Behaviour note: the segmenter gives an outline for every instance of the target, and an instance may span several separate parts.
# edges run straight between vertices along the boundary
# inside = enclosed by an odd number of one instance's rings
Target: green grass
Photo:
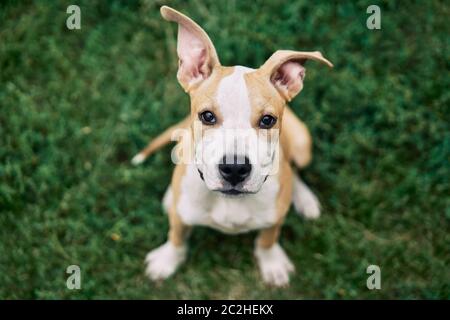
[[[76,1],[82,9],[82,30],[70,31],[65,28],[66,8],[75,1],[8,1],[0,5],[0,298],[152,298],[252,298],[294,299],[315,298],[450,298],[450,223],[449,37],[449,5],[443,1],[376,1],[382,8],[382,30],[373,31],[366,29],[366,8],[374,1],[353,1],[336,5],[326,1],[168,1],[170,5],[192,16],[209,32],[224,65],[260,66],[276,49],[319,50],[336,65],[332,70],[310,62],[304,90],[290,105],[311,129],[315,144],[313,164],[301,174],[322,200],[323,216],[317,221],[307,223],[291,212],[282,231],[281,242],[298,269],[288,289],[267,289],[261,282],[252,254],[254,234],[229,237],[201,227],[193,232],[188,260],[174,277],[159,285],[151,284],[144,275],[143,260],[147,252],[165,241],[168,223],[160,201],[171,175],[170,147],[154,155],[142,167],[133,168],[128,161],[153,136],[188,113],[188,99],[176,81],[176,27],[160,18],[159,8],[163,1],[85,1]],[[70,291],[65,287],[67,265],[78,264],[82,271],[82,290]],[[378,264],[382,271],[382,291],[366,289],[367,265]]]

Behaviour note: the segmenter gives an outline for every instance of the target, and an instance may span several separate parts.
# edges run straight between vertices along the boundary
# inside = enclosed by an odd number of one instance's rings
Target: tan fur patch
[[[279,119],[273,128],[276,129],[281,129],[283,110],[285,103],[284,101],[267,78],[261,77],[259,69],[255,71],[245,74],[244,76],[249,94],[249,98],[252,111],[251,121],[253,127],[259,130],[259,120],[264,114],[269,114]]]
[[[200,112],[208,110],[214,113],[217,119],[216,126],[220,125],[222,121],[222,116],[214,96],[222,79],[229,75],[233,73],[235,67],[227,67],[217,66],[213,71],[210,77],[202,83],[192,91],[190,92],[191,104],[191,118],[190,125],[192,130],[194,129],[193,126],[195,120],[198,120],[198,115]],[[203,134],[203,131],[211,128],[215,126],[206,126],[202,125],[201,129]]]
[[[287,159],[294,162],[297,167],[302,168],[309,164],[312,158],[312,139],[307,127],[294,113],[287,105],[286,105],[283,116],[283,128],[280,139],[282,147]]]
[[[173,174],[171,186],[173,191],[173,201],[168,211],[170,227],[168,238],[176,246],[180,246],[184,243],[185,237],[188,231],[188,226],[184,225],[179,216],[176,209],[176,205],[180,197],[180,186],[181,180],[186,171],[186,164],[181,163],[176,166]]]
[[[277,212],[277,217],[275,225],[269,228],[262,230],[259,235],[257,241],[257,245],[261,247],[266,249],[272,247],[278,240],[279,235],[281,227],[288,212],[291,203],[292,191],[292,171],[291,167],[289,163],[284,157],[284,155],[280,155],[280,170],[279,179],[280,189],[278,194],[276,206]]]

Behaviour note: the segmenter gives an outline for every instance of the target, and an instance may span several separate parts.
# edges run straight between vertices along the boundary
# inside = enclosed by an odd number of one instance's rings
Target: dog
[[[308,130],[287,105],[302,89],[305,76],[305,64],[307,60],[315,60],[332,68],[332,63],[323,57],[320,52],[304,52],[285,50],[276,51],[263,65],[256,69],[239,66],[227,67],[221,65],[215,47],[206,32],[190,18],[166,5],[160,10],[164,19],[178,24],[177,51],[179,61],[177,77],[180,84],[190,97],[191,109],[190,115],[158,136],[131,160],[134,165],[140,164],[155,151],[172,141],[174,134],[180,131],[186,133],[176,146],[182,148],[173,158],[176,164],[172,179],[163,199],[163,206],[168,215],[170,225],[167,242],[146,255],[146,273],[152,281],[167,279],[185,261],[187,250],[186,241],[193,226],[208,226],[228,234],[236,234],[259,229],[255,244],[254,253],[264,282],[272,286],[280,287],[288,285],[290,274],[296,269],[278,242],[282,225],[292,202],[297,212],[308,218],[317,218],[320,214],[320,206],[316,197],[293,171],[292,165],[302,169],[311,161],[312,141]]]

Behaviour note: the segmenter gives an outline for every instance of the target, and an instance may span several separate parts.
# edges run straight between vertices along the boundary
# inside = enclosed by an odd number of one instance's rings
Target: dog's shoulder
[[[284,111],[280,141],[284,152],[289,161],[293,161],[297,167],[301,168],[306,166],[311,162],[312,156],[312,140],[311,135],[305,123],[303,123],[287,105]]]

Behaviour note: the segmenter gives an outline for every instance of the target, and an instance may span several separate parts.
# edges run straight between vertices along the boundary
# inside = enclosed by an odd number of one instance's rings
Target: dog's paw
[[[284,251],[278,243],[268,249],[264,249],[256,246],[255,251],[255,255],[257,259],[258,264],[263,280],[266,284],[278,287],[286,287],[289,283],[289,274],[295,271],[294,265],[291,262]]]
[[[303,216],[307,219],[316,219],[320,217],[321,210],[320,209],[320,202],[314,194],[300,179],[295,179],[298,180],[294,182],[294,189],[293,196],[292,200],[295,208],[298,213]]]
[[[146,257],[145,262],[147,263],[146,274],[151,280],[156,281],[165,279],[172,275],[180,265],[184,262],[186,258],[186,254],[187,250],[185,245],[177,247],[168,241],[166,243],[148,253]]]
[[[170,208],[173,202],[173,193],[171,187],[172,186],[169,186],[166,191],[163,197],[162,202],[163,208],[165,213],[168,214]]]
[[[143,154],[139,153],[137,154],[132,158],[131,163],[135,166],[142,164],[145,160],[146,158]]]
[[[307,219],[316,219],[320,217],[320,204],[318,200],[315,195],[311,192],[306,192],[300,196],[303,197],[303,198],[301,202],[301,207],[299,208],[301,211],[303,216]]]

